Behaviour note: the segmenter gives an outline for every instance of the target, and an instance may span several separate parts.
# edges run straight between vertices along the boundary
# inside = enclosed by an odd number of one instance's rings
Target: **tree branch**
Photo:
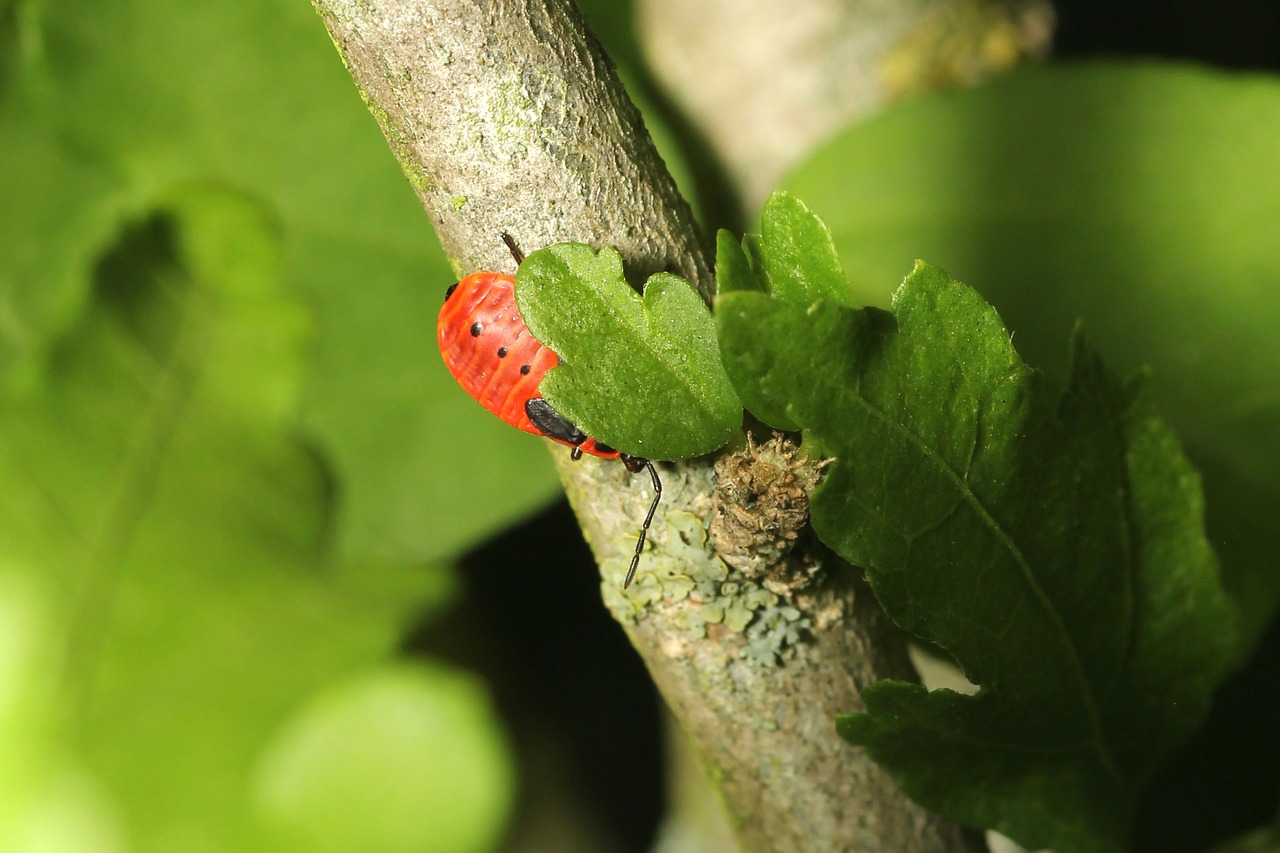
[[[858,689],[884,677],[912,677],[900,640],[855,575],[815,546],[792,555],[751,540],[752,525],[728,524],[760,501],[786,510],[782,493],[763,499],[770,464],[785,473],[799,466],[791,452],[780,445],[723,457],[719,478],[709,459],[663,466],[666,493],[637,582],[626,592],[620,586],[639,519],[650,497],[642,477],[632,481],[620,466],[585,460],[575,464],[555,445],[562,479],[600,566],[605,601],[627,630],[667,700],[711,770],[747,849],[757,850],[967,850],[972,836],[912,804],[864,754],[837,738],[834,714],[859,710]],[[313,0],[458,270],[511,268],[498,235],[507,230],[527,249],[566,240],[617,246],[635,277],[664,268],[682,273],[709,295],[713,286],[709,261],[691,218],[611,68],[568,0]],[[717,546],[740,568],[731,576]],[[793,506],[781,515],[803,521]],[[797,494],[784,475],[783,493]]]
[[[429,215],[446,252],[459,271],[511,269],[512,261],[499,238],[505,229],[527,250],[566,240],[615,246],[629,263],[628,273],[641,277],[664,268],[682,274],[709,295],[713,287],[709,261],[688,209],[649,140],[636,110],[618,85],[611,65],[588,35],[572,3],[508,0],[480,3],[463,0],[314,0],[335,43]]]
[[[743,195],[744,209],[753,214],[789,169],[833,131],[906,93],[939,86],[972,83],[1048,52],[1055,17],[1049,0],[755,0],[746,15],[739,0],[636,0],[651,69],[725,162]]]

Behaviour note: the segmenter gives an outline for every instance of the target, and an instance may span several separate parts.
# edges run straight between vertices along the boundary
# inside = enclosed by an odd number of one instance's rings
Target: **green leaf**
[[[1216,844],[1210,849],[1210,853],[1276,853],[1280,848],[1280,822],[1273,822],[1271,825],[1257,828],[1235,836],[1223,842]]]
[[[741,407],[720,362],[711,314],[695,290],[682,278],[665,272],[651,276],[641,297],[625,280],[620,255],[611,248],[594,249],[583,244],[563,243],[532,253],[518,269],[516,294],[520,312],[534,336],[559,355],[564,362],[545,376],[539,389],[556,409],[586,433],[631,455],[654,459],[680,459],[703,454],[722,446],[741,422]]]
[[[0,805],[0,842],[8,830],[44,838],[71,809],[89,818],[84,849],[105,848],[123,827],[135,848],[265,849],[248,794],[263,751],[277,738],[276,727],[312,695],[381,665],[398,648],[407,629],[448,596],[450,576],[439,566],[333,561],[327,556],[332,484],[312,447],[298,437],[296,422],[311,329],[307,312],[280,282],[282,246],[273,218],[254,199],[200,183],[177,190],[160,207],[130,224],[94,265],[93,288],[77,322],[52,342],[44,380],[18,399],[6,399],[0,425],[0,614],[31,600],[41,623],[25,633],[28,659],[52,663],[50,679],[32,664],[10,691],[0,673],[0,718],[6,713],[4,694],[21,696],[20,727],[0,726],[0,752],[24,761],[23,783],[0,777],[3,800],[25,806],[14,827]],[[473,829],[483,835],[505,812],[506,772],[494,771],[492,806]],[[348,832],[384,838],[383,813],[348,813]],[[407,742],[402,759],[423,767],[445,760],[437,744]],[[370,767],[365,777],[379,791],[403,785],[386,767]],[[56,796],[63,778],[79,780],[80,796]],[[370,719],[370,739],[393,718]]]
[[[328,689],[308,701],[264,751],[254,786],[255,805],[271,836],[270,850],[285,851],[434,851],[492,851],[506,827],[500,817],[513,791],[514,775],[505,742],[497,736],[488,695],[473,678],[444,668],[401,665],[370,673]]]
[[[772,406],[768,398],[757,393],[754,378],[767,373],[770,368],[768,352],[745,345],[738,348],[733,358],[721,358],[725,371],[744,406],[759,420],[779,430],[794,430],[799,428],[787,415],[784,409]],[[716,275],[717,279],[717,306],[722,306],[726,295],[737,292],[769,293],[765,281],[756,271],[758,265],[750,261],[748,249],[756,253],[756,247],[749,234],[741,245],[729,232],[722,230],[717,235]],[[716,313],[717,334],[723,343],[733,331],[726,329],[726,323],[719,308]]]
[[[841,718],[839,731],[885,764],[911,797],[966,824],[998,829],[1026,846],[1070,850],[1122,850],[1138,797],[1152,772],[1199,724],[1237,649],[1235,611],[1219,587],[1216,562],[1204,536],[1198,478],[1136,384],[1120,385],[1083,344],[1077,342],[1071,384],[1061,397],[1019,358],[998,315],[975,294],[937,269],[920,263],[894,295],[892,313],[819,302],[804,308],[752,292],[727,294],[718,307],[726,359],[765,349],[768,369],[757,377],[758,393],[786,411],[836,459],[812,498],[812,522],[823,541],[865,571],[883,608],[898,624],[951,654],[981,691],[972,697],[887,681],[864,690],[867,713]]]
[[[826,299],[842,304],[851,304],[850,291],[827,226],[802,201],[785,192],[775,192],[769,198],[761,216],[761,235],[747,235],[740,246],[727,231],[718,232],[716,273],[718,298],[728,293],[743,291],[769,293],[779,300],[806,307],[818,299]],[[784,412],[772,406],[767,399],[755,393],[752,378],[769,370],[766,351],[742,347],[737,358],[724,360],[726,372],[747,408],[760,420],[778,429],[793,430],[798,427]]]
[[[51,348],[77,322],[92,287],[92,264],[125,227],[160,205],[175,187],[199,180],[242,188],[269,211],[283,244],[284,285],[304,297],[316,320],[303,418],[308,435],[331,462],[339,483],[335,547],[352,560],[438,560],[455,556],[556,495],[559,486],[544,448],[491,416],[459,390],[441,362],[432,328],[445,288],[457,279],[432,236],[425,216],[310,4],[273,0],[213,0],[193,8],[152,0],[115,4],[63,0],[23,6],[21,43],[42,48],[15,55],[11,88],[0,95],[0,281],[0,388],[29,389],[43,382]],[[484,452],[459,452],[459,435]]]
[[[1257,637],[1273,619],[1280,594],[1275,558],[1280,546],[1280,397],[1274,392],[1280,369],[1280,258],[1272,239],[1280,230],[1280,170],[1275,169],[1275,139],[1280,138],[1280,79],[1150,61],[1054,64],[1003,77],[985,86],[908,100],[840,133],[794,172],[786,186],[825,214],[860,302],[883,304],[889,282],[914,258],[925,257],[978,286],[1003,315],[1028,360],[1064,375],[1059,341],[1080,317],[1088,324],[1091,339],[1122,374],[1150,364],[1156,377],[1150,391],[1205,476],[1213,538],[1219,545],[1228,588],[1243,606],[1245,637]]]
[[[766,281],[770,292],[784,301],[807,305],[819,299],[825,299],[839,304],[852,305],[852,295],[827,225],[798,198],[786,192],[778,191],[770,196],[761,214],[761,233],[754,246],[757,271]]]
[[[121,849],[122,824],[105,792],[88,782],[84,768],[66,755],[57,724],[67,713],[58,691],[62,637],[49,586],[9,562],[0,563],[0,750],[6,758],[0,765],[0,849],[108,853]]]
[[[756,271],[756,266],[748,255],[745,245],[750,238],[750,235],[740,243],[729,231],[722,229],[717,233],[716,273],[717,287],[717,295],[734,291],[769,292],[766,282]]]
[[[852,305],[852,295],[830,232],[824,222],[799,199],[789,193],[778,191],[770,196],[761,215],[761,234],[745,236],[740,247],[729,233],[722,230],[717,234],[717,286],[720,293],[742,290],[769,292],[779,299],[805,306],[819,299],[826,299],[841,304]]]

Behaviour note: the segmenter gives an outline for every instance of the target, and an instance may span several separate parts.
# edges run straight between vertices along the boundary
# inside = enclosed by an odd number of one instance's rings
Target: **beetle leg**
[[[642,468],[647,468],[651,476],[654,492],[654,497],[640,530],[635,552],[631,562],[623,585],[624,589],[628,587],[632,581],[636,572],[649,529],[662,495],[662,485],[654,465],[648,460],[622,455],[621,460],[630,472],[637,472]]]
[[[514,238],[509,234],[503,231],[501,238],[508,248],[517,266],[523,262],[525,255],[516,244]]]

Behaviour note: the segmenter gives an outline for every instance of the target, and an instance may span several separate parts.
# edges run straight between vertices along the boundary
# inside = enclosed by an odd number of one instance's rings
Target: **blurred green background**
[[[434,348],[433,319],[453,273],[309,3],[293,0],[214,0],[204,3],[0,0],[0,851],[373,850],[648,849],[660,820],[662,756],[656,703],[643,671],[598,603],[597,577],[559,493],[545,447],[488,416],[453,385]],[[1007,317],[1032,363],[1058,364],[1076,316],[1118,368],[1154,365],[1157,394],[1207,476],[1211,531],[1259,636],[1280,587],[1275,570],[1280,348],[1269,331],[1280,318],[1280,264],[1269,244],[1280,230],[1277,84],[1176,69],[1033,73],[987,91],[915,101],[826,146],[788,182],[831,226],[860,297],[881,302],[920,255],[981,289]],[[1274,795],[1280,727],[1255,712],[1278,701],[1273,634],[1149,807],[1144,850],[1196,849],[1198,836],[1252,825]],[[1276,13],[1260,4],[1224,14],[1207,3],[1160,4],[1161,28],[1142,4],[1059,3],[1063,53],[1154,52],[1249,68],[1275,62]],[[646,110],[651,129],[709,226],[744,227],[729,214],[697,141],[646,77],[624,3],[583,3]],[[1222,779],[1258,782],[1245,794]]]
[[[0,177],[0,389],[0,756],[0,850],[485,850],[500,841],[516,784],[508,743],[481,679],[430,657],[397,653],[407,635],[447,601],[457,584],[446,563],[556,493],[551,467],[538,442],[506,441],[506,429],[456,391],[435,350],[432,321],[451,277],[421,211],[308,3],[18,3],[4,4]]]

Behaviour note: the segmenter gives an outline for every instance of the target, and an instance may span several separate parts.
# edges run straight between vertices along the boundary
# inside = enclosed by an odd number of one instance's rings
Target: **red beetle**
[[[542,397],[538,389],[543,375],[561,361],[555,353],[533,337],[520,316],[514,296],[514,276],[492,272],[476,272],[450,287],[438,318],[438,340],[445,365],[461,386],[480,404],[507,423],[532,434],[544,436],[572,448],[571,456],[575,461],[585,454],[607,459],[619,459],[632,474],[647,468],[656,494],[640,529],[635,552],[623,585],[626,589],[633,580],[650,526],[661,497],[662,485],[652,462],[643,458],[627,455],[588,436],[560,414]],[[505,232],[502,236],[518,266],[524,257],[512,238]]]

